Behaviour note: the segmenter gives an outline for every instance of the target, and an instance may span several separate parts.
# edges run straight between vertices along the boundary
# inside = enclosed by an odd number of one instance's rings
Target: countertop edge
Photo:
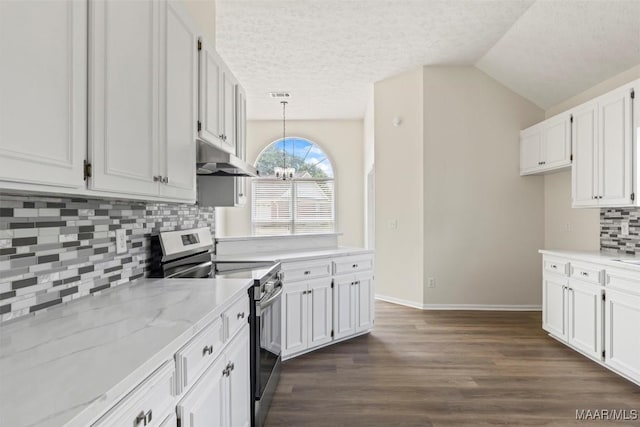
[[[541,249],[538,252],[543,255],[547,255],[570,259],[574,259],[582,261],[590,262],[620,269],[628,270],[636,272],[640,272],[640,265],[630,264],[618,261],[620,259],[640,260],[640,257],[631,255],[605,251],[587,251],[565,250]]]

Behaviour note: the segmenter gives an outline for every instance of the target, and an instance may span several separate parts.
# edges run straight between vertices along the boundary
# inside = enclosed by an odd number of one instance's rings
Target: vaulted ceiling
[[[278,0],[216,0],[216,47],[246,89],[248,96],[248,115],[250,119],[279,119],[282,111],[279,102],[267,96],[270,91],[289,91],[293,95],[286,113],[289,119],[363,118],[372,83],[421,65],[474,65],[505,85],[545,109],[640,63],[640,0]]]

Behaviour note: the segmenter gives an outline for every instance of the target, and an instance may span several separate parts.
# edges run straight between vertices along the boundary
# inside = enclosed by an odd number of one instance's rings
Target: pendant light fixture
[[[275,176],[277,179],[288,180],[293,179],[295,174],[295,169],[293,166],[293,159],[295,156],[295,142],[293,142],[293,153],[291,162],[289,167],[287,167],[286,157],[286,105],[289,103],[286,101],[281,101],[283,109],[283,127],[282,150],[282,167],[275,167],[274,170]]]

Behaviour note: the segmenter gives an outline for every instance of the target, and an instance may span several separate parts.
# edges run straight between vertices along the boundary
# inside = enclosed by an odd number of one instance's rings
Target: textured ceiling
[[[531,4],[533,0],[391,0],[216,0],[216,48],[246,89],[248,97],[248,118],[253,119],[281,118],[281,105],[266,95],[271,91],[289,90],[292,94],[286,117],[294,119],[363,118],[372,83],[422,64],[472,64],[494,45]]]
[[[281,107],[278,101],[267,97],[270,91],[290,91],[292,95],[287,111],[287,118],[294,119],[361,118],[364,114],[372,83],[421,65],[475,65],[513,90],[545,108],[569,97],[640,62],[640,0],[537,0],[448,0],[216,0],[216,47],[246,89],[248,96],[248,118],[253,119],[281,119]]]
[[[476,65],[501,83],[540,106],[546,109],[640,63],[640,0],[585,0],[539,1],[531,6],[505,35]]]

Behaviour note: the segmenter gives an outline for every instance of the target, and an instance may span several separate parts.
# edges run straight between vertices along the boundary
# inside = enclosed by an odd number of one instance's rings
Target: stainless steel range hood
[[[259,176],[258,170],[253,166],[241,159],[218,148],[208,143],[198,140],[197,143],[197,175],[202,176],[228,176],[255,177]]]

